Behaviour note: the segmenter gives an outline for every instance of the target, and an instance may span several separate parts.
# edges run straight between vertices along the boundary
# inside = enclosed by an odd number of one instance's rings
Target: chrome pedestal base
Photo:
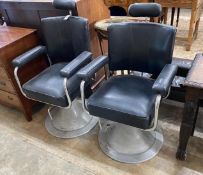
[[[72,104],[72,107],[68,109],[64,108],[54,107],[50,110],[49,114],[46,118],[45,122],[45,126],[49,133],[54,136],[61,138],[74,138],[83,135],[87,133],[93,128],[94,128],[98,121],[98,118],[90,115],[88,114],[83,110],[81,102],[78,100],[74,100]]]
[[[103,152],[111,158],[117,161],[125,163],[140,163],[148,160],[154,157],[158,153],[162,146],[163,142],[163,136],[161,132],[159,131],[145,131],[137,129],[137,128],[113,122],[105,121],[102,125],[102,127],[99,133],[99,138],[98,136],[100,146]]]

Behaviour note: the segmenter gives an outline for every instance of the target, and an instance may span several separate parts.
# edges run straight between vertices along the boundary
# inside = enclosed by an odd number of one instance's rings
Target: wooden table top
[[[104,31],[107,31],[108,26],[110,26],[112,24],[124,22],[146,22],[150,20],[148,18],[140,17],[142,18],[133,17],[123,16],[119,16],[113,17],[112,15],[112,17],[107,19],[101,20],[95,23],[95,25],[94,25],[96,29]]]
[[[172,7],[187,8],[191,8],[193,5],[198,6],[203,3],[203,0],[155,0],[153,1],[162,5],[162,7]]]
[[[35,29],[31,29],[15,27],[4,26],[0,26],[0,49],[1,49],[7,46],[12,43],[13,43],[26,36],[36,31]]]
[[[183,85],[190,87],[201,89],[203,89],[203,54],[197,54],[194,60],[191,68],[189,72],[187,78],[186,76],[185,84]]]

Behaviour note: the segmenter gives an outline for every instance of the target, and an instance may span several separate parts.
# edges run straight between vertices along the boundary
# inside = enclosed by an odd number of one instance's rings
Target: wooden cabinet
[[[126,11],[127,12],[129,5],[135,3],[142,3],[151,2],[154,0],[104,0],[106,6],[110,7],[112,6],[116,6],[123,7]]]
[[[32,107],[34,103],[33,101],[29,100],[22,95],[16,83],[13,73],[14,69],[11,63],[14,58],[34,47],[38,44],[38,37],[36,31],[37,30],[21,28],[14,27],[0,26],[0,103],[12,107],[16,108],[24,112],[25,116],[28,121],[32,121]],[[32,63],[28,64],[24,67],[22,69],[19,73],[20,79],[23,83],[28,80],[47,67],[46,56],[37,59],[37,61],[33,61]],[[29,68],[32,66],[32,69]]]
[[[68,15],[68,10],[59,10],[54,8],[52,4],[52,0],[23,0],[25,1],[19,0],[0,0],[0,13],[2,13],[5,19],[5,22],[10,26],[20,27],[33,28],[38,30],[39,32],[40,39],[43,43],[43,38],[40,31],[41,27],[40,28],[41,21],[40,23],[41,18],[51,17],[56,16],[63,16]],[[95,57],[101,54],[99,44],[96,33],[94,29],[94,26],[95,22],[106,18],[109,18],[109,13],[108,9],[105,5],[103,0],[76,0],[77,12],[76,12],[78,16],[84,17],[88,19],[90,28],[91,48],[93,53]],[[114,0],[117,1],[126,1],[124,0]]]

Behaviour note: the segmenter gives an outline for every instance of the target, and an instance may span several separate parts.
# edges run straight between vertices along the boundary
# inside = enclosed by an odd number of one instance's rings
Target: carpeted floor
[[[162,103],[160,110],[160,125],[163,129],[164,137],[164,144],[159,154],[152,160],[136,165],[119,163],[112,160],[102,153],[99,147],[97,138],[98,130],[98,126],[89,133],[81,137],[74,139],[59,139],[52,136],[47,132],[44,126],[44,120],[47,114],[47,107],[44,107],[35,113],[32,122],[26,122],[22,113],[14,109],[3,106],[0,105],[0,175],[203,175],[203,111],[201,108],[198,118],[198,124],[195,136],[190,140],[188,148],[188,157],[187,161],[180,161],[176,160],[175,155],[178,144],[179,129],[183,108],[183,104],[179,103],[175,103],[167,100]],[[174,56],[183,57],[193,59],[196,52],[203,52],[203,28],[200,27],[199,37],[194,43],[190,52],[186,52],[184,47],[180,45],[176,45]],[[187,10],[180,20],[180,28],[178,32],[181,32],[181,25],[184,30],[185,23],[184,20],[188,18]],[[203,20],[200,25],[203,26]]]

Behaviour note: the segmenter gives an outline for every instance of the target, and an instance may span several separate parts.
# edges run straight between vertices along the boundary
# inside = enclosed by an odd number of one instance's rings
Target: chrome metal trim
[[[22,94],[27,98],[29,99],[31,98],[28,98],[24,92],[23,93],[22,87],[20,81],[18,77],[18,71],[19,67],[15,67],[14,72],[14,76],[18,85],[19,88]]]
[[[65,16],[64,19],[64,20],[68,20],[71,15],[72,17],[72,12],[73,11],[69,10],[69,15]]]
[[[98,122],[100,130],[102,130],[102,127],[100,119],[99,120]]]
[[[65,77],[66,81],[65,79],[64,82],[64,88],[66,96],[68,101],[68,105],[67,107],[63,107],[48,103],[43,101],[37,100],[34,99],[29,97],[23,92],[22,88],[18,75],[18,71],[19,67],[15,67],[14,72],[14,76],[18,85],[19,88],[22,94],[27,98],[31,100],[38,101],[42,103],[44,103],[48,105],[55,106],[53,107],[66,108],[70,108],[72,104],[72,102],[69,95],[67,88],[65,85],[66,84],[65,81],[67,82],[67,77],[66,79]]]
[[[145,129],[145,131],[154,131],[156,129],[158,122],[159,107],[160,105],[161,99],[161,95],[158,95],[156,98],[155,104],[155,108],[154,117],[155,115],[153,125],[150,129]]]
[[[51,111],[53,107],[52,106],[48,108],[48,116],[49,116],[52,121],[53,119],[53,118],[51,114]]]
[[[72,102],[67,88],[67,83],[68,79],[66,78],[64,78],[64,80],[63,84],[65,92],[68,102],[68,106],[65,108],[70,108],[72,104]]]
[[[48,55],[47,53],[47,58],[50,65],[51,67],[52,63],[52,62],[49,56]]]
[[[80,85],[80,89],[82,102],[82,106],[85,112],[89,114],[86,104],[85,95],[84,88],[85,90],[85,82],[83,79]]]
[[[64,108],[62,109],[57,107],[53,107],[49,108],[49,111],[47,116],[45,120],[45,126],[48,132],[52,135],[59,138],[74,138],[85,134],[95,127],[98,121],[98,118],[90,115],[85,112],[82,107],[82,103],[81,100],[75,99],[72,104],[72,107],[69,109]]]
[[[169,96],[171,91],[171,87],[170,87],[166,96],[164,97],[163,98],[163,99],[167,99]]]
[[[158,154],[158,153],[162,146],[163,142],[163,135],[160,128],[158,126],[157,129],[153,131],[147,131],[141,130],[137,128],[123,124],[104,120],[102,123],[102,130],[99,131],[98,138],[99,144],[102,151],[108,156],[114,160],[125,163],[139,163],[144,162],[151,159]]]
[[[109,79],[110,77],[110,73],[108,64],[107,63],[104,67],[105,75],[106,75],[106,79]]]

